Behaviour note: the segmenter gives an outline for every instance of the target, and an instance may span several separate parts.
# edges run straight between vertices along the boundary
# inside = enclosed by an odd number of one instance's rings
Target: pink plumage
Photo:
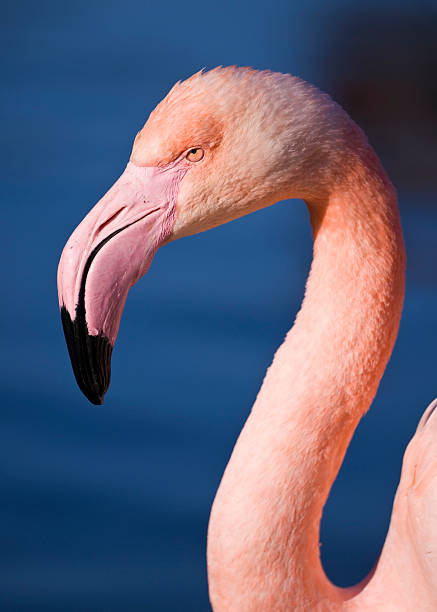
[[[166,242],[214,227],[286,198],[303,198],[308,205],[314,238],[314,256],[303,303],[295,323],[276,354],[227,467],[212,509],[208,537],[208,572],[211,602],[215,612],[329,611],[334,610],[437,611],[437,471],[436,448],[437,420],[430,406],[407,450],[387,539],[374,573],[358,586],[344,590],[333,585],[324,574],[319,555],[319,527],[322,510],[356,426],[372,401],[396,340],[403,302],[405,257],[395,191],[363,133],[336,103],[312,86],[290,75],[232,67],[199,73],[175,86],[155,110],[135,140],[130,162],[122,178],[85,219],[65,247],[59,270],[60,302],[76,378],[90,400],[100,404],[109,383],[108,358],[100,362],[101,346],[112,350],[127,290],[147,269],[156,249]]]

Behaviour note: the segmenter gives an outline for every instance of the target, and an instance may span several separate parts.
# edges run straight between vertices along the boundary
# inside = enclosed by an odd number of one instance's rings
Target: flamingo
[[[323,508],[356,426],[371,404],[394,345],[403,305],[405,254],[395,191],[364,133],[330,97],[292,75],[234,67],[218,67],[177,83],[152,113],[136,138],[127,169],[73,232],[62,253],[58,273],[59,304],[72,365],[79,387],[93,404],[101,404],[109,385],[111,354],[128,290],[147,270],[157,249],[170,241],[214,227],[287,198],[301,198],[308,206],[314,241],[314,254],[303,303],[292,328],[276,353],[230,459],[214,502],[209,523],[207,552],[210,601],[215,612],[338,611],[437,611],[437,507],[436,400],[425,412],[406,451],[387,537],[374,572],[359,585],[342,589],[331,583],[323,571],[319,551],[319,526]]]

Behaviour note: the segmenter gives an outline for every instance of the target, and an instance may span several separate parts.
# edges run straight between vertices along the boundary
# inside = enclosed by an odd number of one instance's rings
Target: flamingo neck
[[[322,510],[351,438],[360,418],[370,405],[392,350],[397,333],[404,293],[404,249],[394,190],[373,153],[368,150],[366,159],[361,159],[340,188],[334,189],[323,204],[308,204],[314,237],[314,257],[303,304],[293,327],[274,357],[252,411],[240,435],[218,491],[211,515],[208,538],[208,567],[211,601],[216,612],[255,612],[269,610],[336,610],[353,594],[351,590],[337,588],[329,582],[322,569],[319,552],[319,527]]]

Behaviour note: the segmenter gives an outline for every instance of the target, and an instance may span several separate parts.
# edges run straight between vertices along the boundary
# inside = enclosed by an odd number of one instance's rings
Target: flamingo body
[[[64,249],[58,272],[59,297],[69,350],[78,383],[91,401],[101,404],[109,383],[110,356],[128,289],[146,272],[157,249],[168,241],[211,228],[287,198],[303,198],[308,206],[314,239],[314,256],[302,307],[290,332],[277,352],[226,469],[212,509],[208,535],[208,572],[211,602],[215,612],[333,611],[340,610],[437,610],[437,471],[435,403],[427,410],[407,450],[386,542],[373,575],[355,587],[344,590],[333,585],[324,574],[319,555],[319,526],[323,508],[357,423],[371,404],[396,339],[403,302],[405,255],[395,192],[380,163],[362,132],[338,105],[314,87],[290,75],[231,67],[199,73],[174,87],[153,112],[136,138],[128,167],[117,182],[76,229]]]

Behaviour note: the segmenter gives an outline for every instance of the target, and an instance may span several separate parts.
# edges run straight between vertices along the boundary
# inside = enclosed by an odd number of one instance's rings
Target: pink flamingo
[[[344,589],[333,586],[324,573],[319,556],[319,525],[323,507],[355,428],[372,401],[395,342],[404,297],[404,248],[395,192],[380,163],[360,129],[337,104],[314,87],[290,75],[233,67],[202,72],[175,86],[153,112],[135,140],[131,158],[124,173],[72,234],[63,252],[58,273],[59,298],[66,338],[77,382],[92,403],[101,403],[109,384],[110,360],[127,291],[147,270],[158,247],[171,240],[208,229],[287,198],[301,198],[308,204],[314,239],[314,256],[302,307],[286,339],[277,352],[226,469],[212,509],[208,538],[208,571],[211,603],[216,612],[328,611],[334,610],[437,611],[437,468],[435,403],[427,409],[407,450],[385,545],[373,574],[356,587]]]

